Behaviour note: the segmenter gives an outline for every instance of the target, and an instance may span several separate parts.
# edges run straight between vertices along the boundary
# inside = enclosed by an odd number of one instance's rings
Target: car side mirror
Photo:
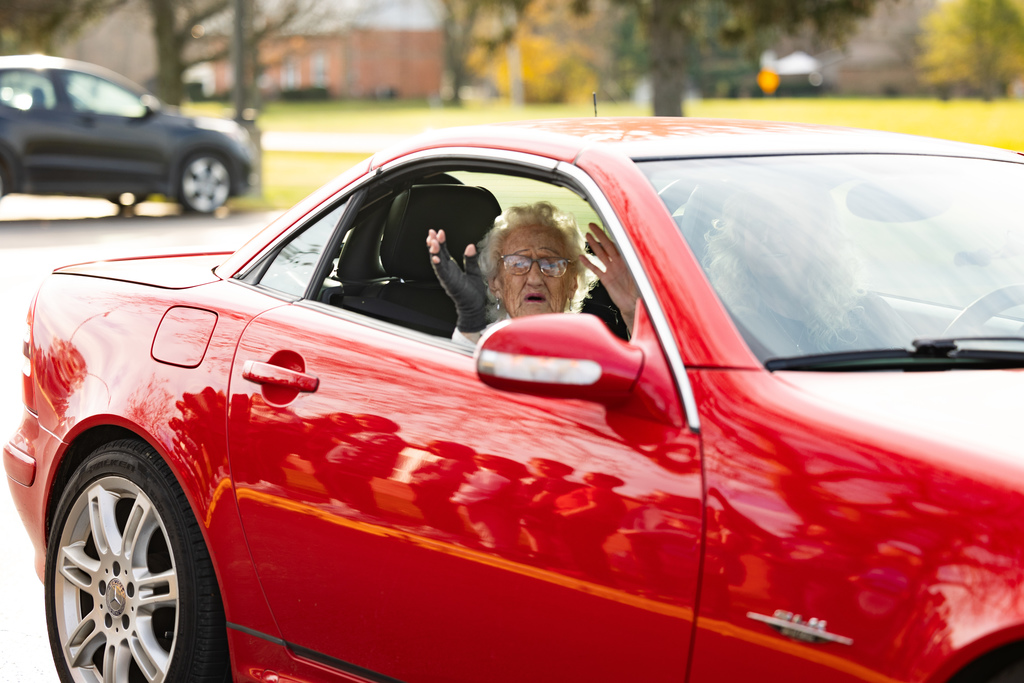
[[[490,328],[481,340],[476,355],[478,375],[484,383],[497,389],[547,397],[574,398],[609,404],[619,403],[629,398],[644,366],[644,352],[614,335],[600,319],[591,315],[570,313],[528,316],[502,322]]]
[[[146,93],[141,96],[140,100],[145,110],[142,119],[153,115],[161,110],[162,105],[159,99],[153,95]]]

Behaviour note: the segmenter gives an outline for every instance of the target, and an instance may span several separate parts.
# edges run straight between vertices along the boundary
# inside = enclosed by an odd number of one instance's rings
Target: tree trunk
[[[653,112],[655,116],[683,116],[683,98],[687,77],[687,44],[690,36],[683,19],[683,10],[689,0],[653,0],[648,18],[648,26],[650,58],[653,95]]]
[[[452,91],[450,101],[457,105],[461,104],[460,89],[468,84],[469,74],[467,62],[473,43],[474,32],[480,7],[479,3],[460,0],[448,0],[442,3],[445,9],[443,22],[445,66],[450,80]]]
[[[157,53],[158,70],[157,77],[157,93],[164,102],[173,105],[180,105],[184,95],[182,79],[184,71],[182,52],[183,45],[177,31],[174,8],[174,0],[149,0],[150,13],[153,21],[153,30]]]
[[[443,24],[444,28],[444,59],[449,81],[451,86],[451,95],[449,100],[452,104],[461,105],[460,90],[465,82],[465,70],[459,43],[461,37],[457,34],[454,20],[450,16],[446,16]]]

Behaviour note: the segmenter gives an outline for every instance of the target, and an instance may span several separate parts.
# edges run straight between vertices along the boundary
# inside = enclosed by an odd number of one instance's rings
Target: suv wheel
[[[205,153],[189,157],[183,166],[180,181],[179,199],[186,210],[203,213],[213,212],[224,204],[230,195],[231,179],[228,169],[220,159],[212,154]]]

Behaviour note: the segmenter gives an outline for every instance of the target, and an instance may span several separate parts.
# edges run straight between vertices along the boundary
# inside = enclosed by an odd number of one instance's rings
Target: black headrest
[[[382,264],[387,275],[408,280],[435,279],[426,245],[428,229],[444,230],[449,251],[461,263],[463,253],[467,245],[478,243],[493,225],[494,220],[501,212],[500,205],[487,189],[462,185],[416,185],[396,196],[392,204],[383,233],[380,255]]]

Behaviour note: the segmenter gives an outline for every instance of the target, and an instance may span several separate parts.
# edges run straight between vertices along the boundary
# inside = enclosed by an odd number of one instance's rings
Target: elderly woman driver
[[[455,303],[458,316],[454,339],[475,343],[488,323],[505,318],[555,312],[578,312],[596,279],[600,279],[631,333],[637,297],[637,288],[616,247],[596,224],[591,223],[585,241],[571,214],[559,211],[547,201],[510,207],[497,218],[494,226],[480,243],[480,255],[474,245],[468,245],[464,253],[465,273],[453,260],[446,249],[444,231],[429,230],[427,242],[432,264],[440,282]],[[594,263],[582,252],[588,244],[600,266]]]

